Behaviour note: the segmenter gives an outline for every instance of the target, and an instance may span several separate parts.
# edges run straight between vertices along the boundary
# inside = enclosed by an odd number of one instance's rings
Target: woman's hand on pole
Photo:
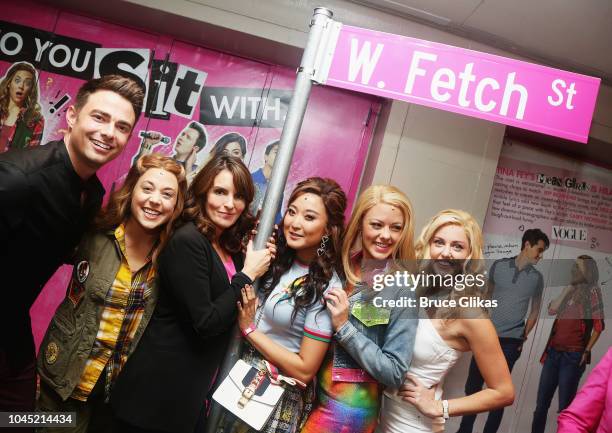
[[[248,241],[245,260],[242,272],[244,273],[253,281],[263,275],[267,270],[271,261],[272,255],[268,247],[258,250],[253,250],[253,240]]]

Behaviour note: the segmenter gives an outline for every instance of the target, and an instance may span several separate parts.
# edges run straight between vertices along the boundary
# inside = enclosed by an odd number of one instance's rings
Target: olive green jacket
[[[37,363],[37,369],[42,380],[56,391],[64,401],[68,399],[79,382],[87,360],[91,353],[99,327],[107,294],[113,283],[121,263],[121,253],[113,232],[88,234],[82,239],[74,258],[74,266],[66,297],[58,307],[50,323],[40,347]],[[129,355],[133,352],[152,315],[157,299],[157,283],[145,290],[145,310],[129,350]]]

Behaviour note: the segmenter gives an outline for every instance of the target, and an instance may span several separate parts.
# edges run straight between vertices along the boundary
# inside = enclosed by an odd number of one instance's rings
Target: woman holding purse
[[[295,379],[304,384],[310,384],[322,362],[332,337],[331,317],[325,308],[324,293],[333,287],[341,287],[341,273],[340,247],[344,226],[346,195],[334,180],[315,177],[299,182],[289,198],[287,210],[278,231],[278,255],[265,277],[258,307],[258,298],[250,285],[243,289],[239,310],[238,322],[247,344],[242,359],[254,367],[261,368],[261,361],[266,360],[279,370],[281,374]],[[284,393],[261,431],[268,433],[297,433],[308,412],[312,397],[312,384],[305,389],[298,386],[286,386]],[[244,422],[226,411],[217,432],[231,433],[251,431]]]

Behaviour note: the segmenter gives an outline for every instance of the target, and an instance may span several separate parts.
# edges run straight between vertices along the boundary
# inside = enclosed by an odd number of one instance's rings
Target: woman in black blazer
[[[250,284],[267,270],[274,248],[271,244],[265,249],[254,252],[250,241],[243,264],[242,254],[243,240],[253,227],[253,219],[247,212],[254,193],[254,187],[247,167],[237,158],[222,155],[209,161],[195,178],[188,191],[184,214],[185,224],[177,230],[160,256],[158,265],[159,299],[155,310],[137,348],[126,364],[112,391],[111,404],[121,429],[126,431],[143,430],[192,433],[205,414],[205,401],[230,339],[232,326],[237,316],[236,305],[244,285]]]

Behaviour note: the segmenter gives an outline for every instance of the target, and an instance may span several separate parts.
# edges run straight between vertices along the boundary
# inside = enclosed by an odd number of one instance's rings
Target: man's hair
[[[545,249],[547,249],[550,243],[547,235],[539,229],[527,229],[522,236],[521,251],[525,248],[525,243],[528,242],[531,246],[535,246],[540,240],[545,242]]]
[[[100,78],[90,80],[83,84],[76,95],[75,104],[76,111],[80,111],[87,102],[90,95],[101,90],[106,90],[114,92],[118,94],[130,102],[134,111],[135,117],[134,125],[139,118],[143,105],[145,92],[143,87],[133,79],[120,75],[114,74],[112,75],[105,75]]]
[[[267,156],[275,146],[279,146],[280,142],[280,140],[275,140],[267,145],[265,149],[265,155]]]
[[[186,127],[193,129],[198,133],[198,137],[196,141],[195,142],[194,146],[198,148],[198,152],[204,148],[207,142],[207,138],[203,125],[200,124],[194,121],[193,121]]]

